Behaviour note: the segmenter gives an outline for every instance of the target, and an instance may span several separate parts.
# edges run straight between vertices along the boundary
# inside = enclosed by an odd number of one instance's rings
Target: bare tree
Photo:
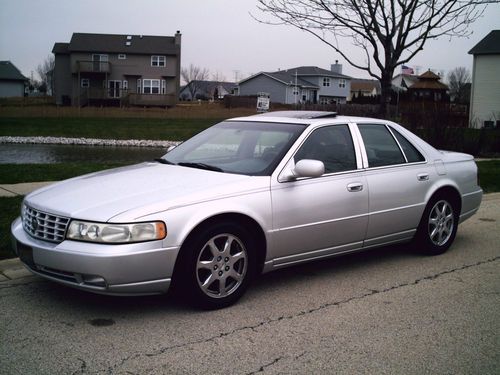
[[[468,103],[470,94],[469,84],[471,81],[471,76],[469,70],[464,67],[458,67],[450,71],[448,75],[448,84],[451,98],[454,98],[454,101],[460,103]]]
[[[186,84],[191,96],[191,99],[194,100],[196,99],[196,95],[200,88],[200,81],[206,81],[209,76],[209,70],[205,68],[201,68],[192,64],[187,68],[181,68],[181,76],[183,80]]]
[[[258,8],[272,18],[256,20],[263,23],[281,25],[290,25],[311,34],[333,49],[353,67],[366,71],[371,76],[379,80],[381,84],[381,114],[386,115],[391,92],[391,80],[397,67],[407,63],[421,51],[428,40],[444,36],[459,37],[470,35],[469,25],[482,16],[487,4],[500,2],[499,0],[390,0],[386,1],[374,0],[340,0],[336,1],[320,0],[258,0]],[[345,39],[363,54],[361,59],[351,48],[346,48]]]
[[[48,55],[46,59],[42,63],[37,66],[36,71],[40,78],[40,84],[39,86],[45,89],[41,91],[51,93],[52,89],[52,73],[55,66],[55,60],[53,55]]]

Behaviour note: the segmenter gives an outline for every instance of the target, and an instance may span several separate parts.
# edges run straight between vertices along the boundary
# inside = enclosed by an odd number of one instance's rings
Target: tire
[[[255,267],[255,261],[254,242],[249,232],[237,224],[223,222],[211,225],[192,234],[182,247],[180,256],[179,269],[177,274],[176,287],[177,291],[181,293],[180,297],[186,300],[192,305],[206,309],[219,309],[232,305],[243,295],[254,275]]]
[[[458,205],[454,200],[447,197],[443,194],[437,194],[428,203],[422,217],[417,231],[415,244],[418,251],[427,255],[438,255],[446,252],[453,242],[457,232],[459,218]]]

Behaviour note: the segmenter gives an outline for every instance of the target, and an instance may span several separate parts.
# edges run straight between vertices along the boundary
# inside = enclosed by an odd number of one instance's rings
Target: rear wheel
[[[177,274],[181,280],[177,280],[177,286],[191,303],[202,308],[211,309],[223,308],[234,303],[242,296],[249,284],[255,270],[254,242],[248,232],[241,226],[231,223],[218,223],[210,226],[192,235],[183,247],[181,254],[180,270]]]
[[[444,253],[452,244],[456,235],[458,224],[458,206],[453,199],[444,196],[444,194],[438,194],[430,200],[425,210],[419,226],[416,238],[416,242],[417,248],[420,252],[431,255],[436,255]]]

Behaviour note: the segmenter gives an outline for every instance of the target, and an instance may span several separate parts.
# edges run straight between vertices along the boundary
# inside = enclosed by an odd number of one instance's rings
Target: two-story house
[[[493,127],[500,128],[500,29],[498,30],[493,30],[474,46],[468,53],[473,55],[472,86],[471,91],[469,121],[470,127],[481,128],[485,127],[489,128]]]
[[[304,66],[273,72],[261,72],[245,79],[239,82],[238,89],[239,95],[256,95],[262,92],[269,94],[271,102],[286,104],[298,104],[303,103],[322,104],[345,103],[350,93],[351,77],[342,74],[342,65],[337,62],[331,65],[331,69],[328,70],[313,66]]]
[[[178,30],[174,37],[159,36],[74,33],[69,43],[55,43],[52,51],[55,56],[55,66],[53,75],[54,85],[54,94],[58,105],[84,106],[89,105],[151,105],[170,106],[176,104],[179,92],[180,80],[181,35]]]

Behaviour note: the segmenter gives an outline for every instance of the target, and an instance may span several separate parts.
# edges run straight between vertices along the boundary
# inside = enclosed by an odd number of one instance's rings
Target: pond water
[[[0,163],[5,164],[9,163],[18,164],[67,163],[83,162],[106,163],[123,163],[130,164],[153,160],[160,157],[166,153],[166,148],[134,147],[123,147],[68,145],[30,144],[0,144]]]

